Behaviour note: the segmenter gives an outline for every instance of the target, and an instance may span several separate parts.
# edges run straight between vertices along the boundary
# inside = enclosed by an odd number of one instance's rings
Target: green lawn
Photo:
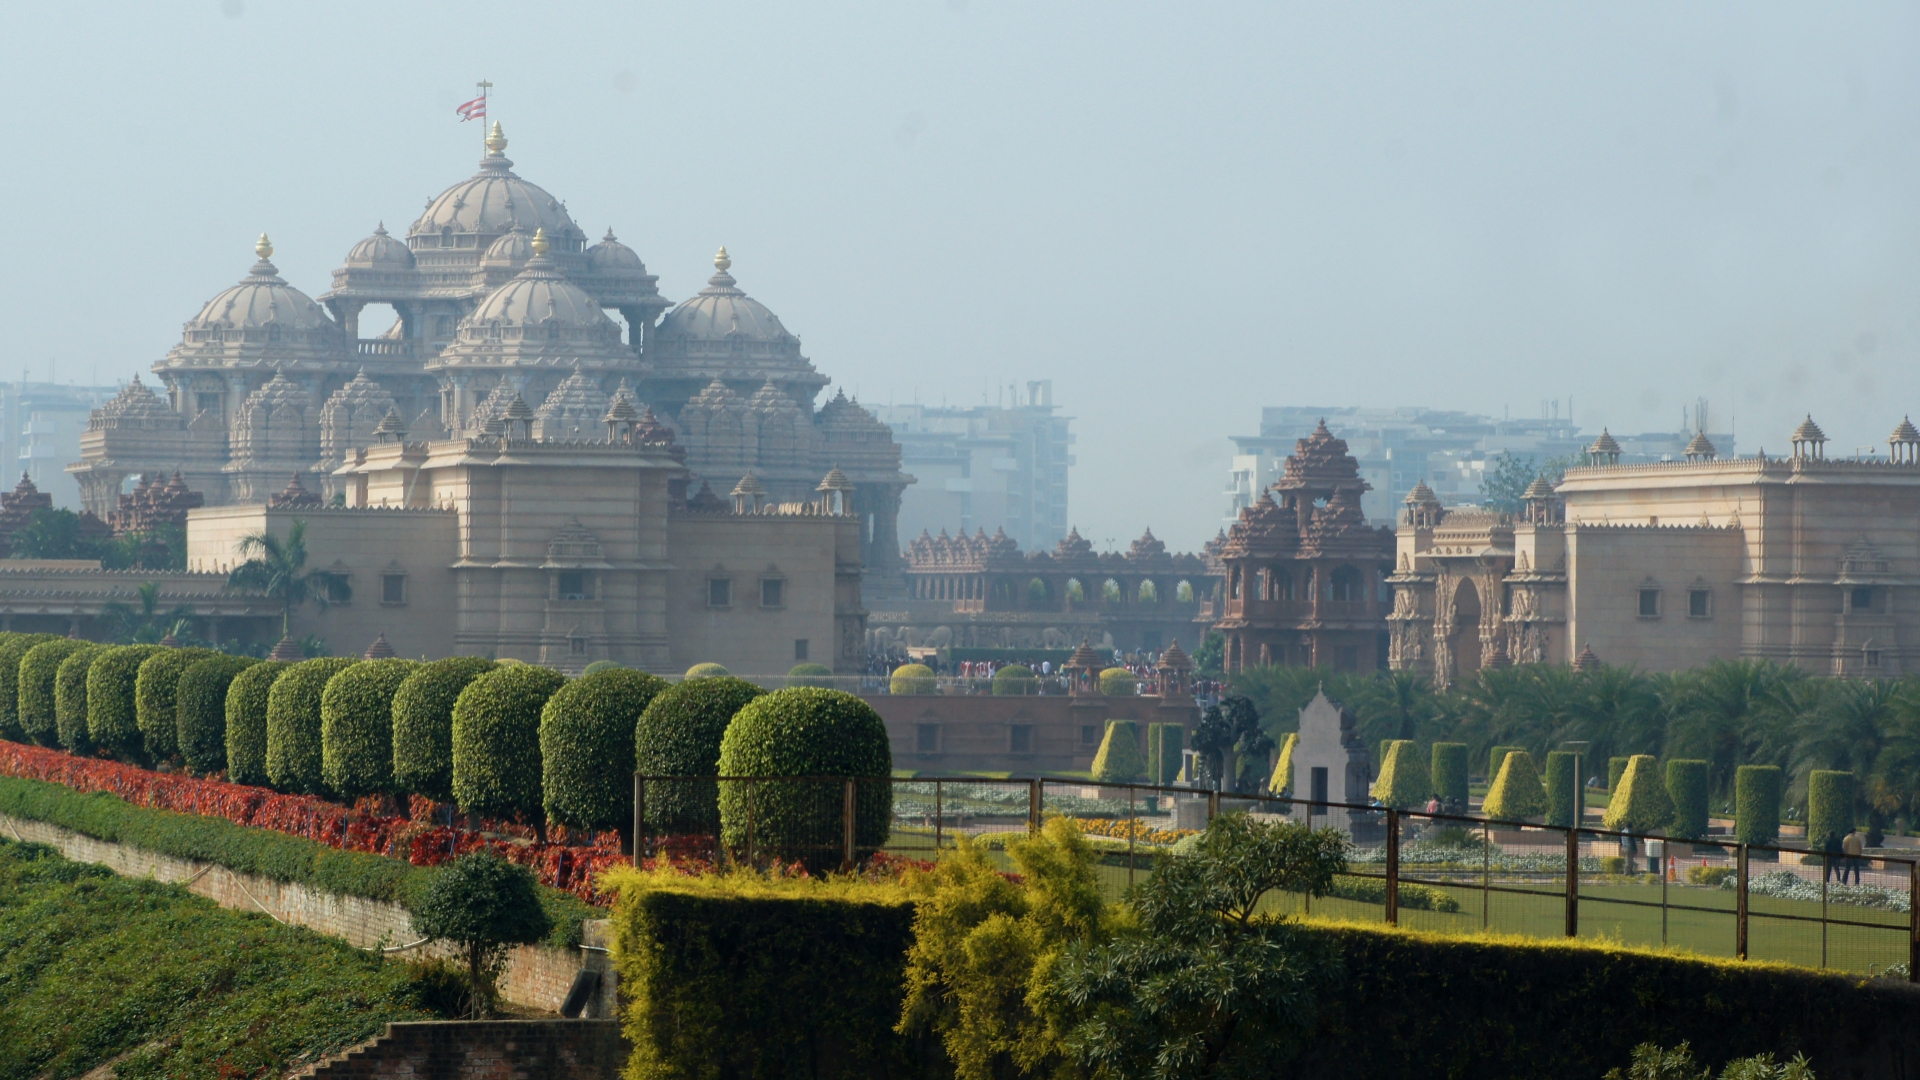
[[[65,861],[50,847],[0,841],[0,1080],[75,1077],[125,1054],[115,1073],[119,1079],[278,1076],[291,1066],[370,1038],[389,1021],[437,1018],[419,1006],[406,966],[302,929],[281,926],[264,915],[228,911],[177,886],[119,876],[102,867]]]

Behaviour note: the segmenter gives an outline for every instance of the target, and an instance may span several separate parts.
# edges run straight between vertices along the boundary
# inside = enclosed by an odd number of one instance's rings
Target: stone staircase
[[[300,1080],[508,1080],[519,1077],[536,1077],[542,1080],[616,1080],[628,1052],[614,1020],[553,1020],[534,1020],[415,1022],[389,1024],[385,1034],[300,1069],[289,1075]]]

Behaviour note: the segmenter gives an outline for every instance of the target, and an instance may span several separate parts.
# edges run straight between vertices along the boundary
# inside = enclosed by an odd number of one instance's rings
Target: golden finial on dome
[[[256,242],[255,250],[259,258],[263,260],[270,258],[273,252],[273,246],[267,234],[262,233]]]
[[[725,247],[721,245],[714,259],[714,264],[719,272],[727,272],[732,264],[729,256]]]
[[[483,142],[491,156],[501,156],[509,143],[503,133],[500,123],[497,119]]]
[[[550,241],[546,238],[543,228],[537,228],[535,233],[530,242],[531,247],[535,256],[546,256],[550,249]]]

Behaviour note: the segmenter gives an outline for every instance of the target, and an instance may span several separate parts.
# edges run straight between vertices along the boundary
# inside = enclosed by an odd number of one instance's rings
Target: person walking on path
[[[1842,863],[1840,877],[1841,884],[1846,884],[1850,872],[1855,885],[1861,884],[1861,868],[1864,861],[1864,841],[1857,828],[1850,831],[1842,841],[1841,845],[1845,858]]]
[[[1819,838],[1819,850],[1822,854],[1823,882],[1830,882],[1835,875],[1835,870],[1839,868],[1844,875],[1843,863],[1841,853],[1842,839],[1837,833],[1830,831]]]

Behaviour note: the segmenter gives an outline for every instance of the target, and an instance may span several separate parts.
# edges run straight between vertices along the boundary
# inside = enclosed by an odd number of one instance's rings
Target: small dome
[[[1438,502],[1437,496],[1422,478],[1408,493],[1403,502],[1410,506],[1434,504]]]
[[[1824,443],[1828,440],[1824,433],[1808,414],[1805,420],[1793,431],[1790,437],[1790,441],[1798,443]]]
[[[1685,447],[1683,453],[1688,459],[1711,459],[1715,457],[1717,452],[1714,446],[1702,430],[1696,433]]]
[[[1523,499],[1531,501],[1551,499],[1554,493],[1552,485],[1543,477],[1537,476],[1530,484],[1523,494]]]
[[[517,226],[492,243],[482,258],[482,265],[489,267],[508,267],[517,272],[524,267],[534,254],[531,235]]]
[[[404,242],[390,236],[381,222],[372,235],[356,244],[347,255],[346,265],[352,268],[410,270],[416,265],[413,254]]]
[[[824,492],[831,491],[837,491],[850,492],[854,490],[854,486],[850,480],[836,465],[829,471],[815,490]]]
[[[273,327],[283,331],[333,330],[336,326],[319,304],[278,276],[276,267],[268,260],[273,248],[264,234],[255,247],[260,257],[246,278],[211,299],[188,325],[189,331],[205,328],[240,329]]]
[[[1916,428],[1906,416],[1889,437],[1888,442],[1896,444],[1903,444],[1920,443],[1920,428]]]
[[[1587,450],[1591,454],[1621,454],[1621,448],[1605,427],[1602,433]]]
[[[723,247],[715,257],[716,272],[709,280],[708,287],[692,298],[681,303],[665,316],[656,335],[656,341],[688,344],[739,341],[775,346],[777,350],[798,356],[799,340],[782,326],[777,316],[736,287],[736,281],[728,272],[732,262]]]
[[[602,241],[588,248],[585,252],[589,271],[596,274],[621,275],[646,275],[646,268],[637,253],[617,240],[610,228]]]

